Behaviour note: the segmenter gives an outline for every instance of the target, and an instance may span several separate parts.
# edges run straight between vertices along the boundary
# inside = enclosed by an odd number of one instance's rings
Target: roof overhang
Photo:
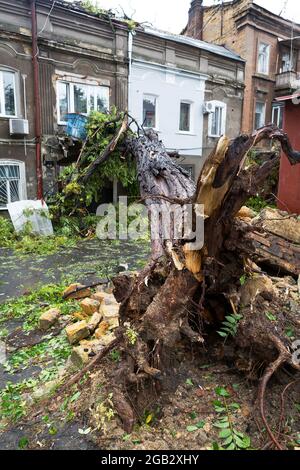
[[[275,101],[278,102],[290,100],[295,98],[295,99],[299,100],[300,96],[300,93],[295,93],[297,94],[282,96],[275,98]]]
[[[293,48],[300,49],[300,38],[298,35],[296,38],[292,39],[279,39],[279,44],[287,47],[291,47],[291,41],[292,43]]]

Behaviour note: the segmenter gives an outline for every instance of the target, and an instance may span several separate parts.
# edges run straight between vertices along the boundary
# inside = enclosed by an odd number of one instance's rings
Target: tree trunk
[[[279,354],[283,354],[284,362],[295,368],[290,351],[290,340],[284,335],[285,319],[279,324],[270,322],[262,312],[260,296],[254,298],[251,307],[240,305],[240,279],[245,273],[245,259],[252,258],[257,262],[263,261],[295,275],[299,273],[299,246],[292,245],[273,235],[258,231],[235,216],[248,198],[256,193],[263,182],[278,162],[278,157],[273,158],[262,165],[244,169],[244,163],[248,151],[263,138],[278,139],[292,164],[300,162],[300,155],[292,150],[286,135],[274,126],[268,126],[257,131],[251,136],[242,135],[231,141],[226,137],[221,137],[214,150],[205,163],[196,186],[185,171],[170,158],[154,131],[137,138],[128,138],[127,146],[137,159],[138,175],[142,197],[148,209],[158,208],[169,210],[172,203],[185,207],[189,203],[193,203],[195,218],[200,203],[204,205],[204,246],[198,250],[191,250],[190,239],[179,240],[171,228],[168,239],[153,240],[151,258],[148,265],[135,280],[123,275],[114,279],[115,295],[121,306],[122,361],[114,378],[114,403],[128,433],[149,402],[154,403],[170,377],[188,343],[203,344],[204,322],[219,328],[229,306],[233,313],[240,312],[243,316],[234,340],[238,348],[251,350],[252,357],[264,361],[266,367]],[[300,328],[298,323],[295,328],[300,335]]]

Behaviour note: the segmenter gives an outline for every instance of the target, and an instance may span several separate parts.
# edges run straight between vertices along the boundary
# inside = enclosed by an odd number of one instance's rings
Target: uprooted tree
[[[266,178],[277,164],[280,156],[273,156],[260,166],[256,165],[246,169],[244,164],[248,151],[263,139],[277,139],[292,165],[300,163],[300,153],[293,151],[286,133],[272,125],[259,129],[251,135],[241,135],[232,140],[222,136],[204,165],[196,185],[185,171],[168,154],[155,132],[139,130],[139,135],[126,134],[128,124],[126,115],[115,133],[114,137],[97,160],[90,164],[83,177],[83,182],[107,159],[123,135],[122,145],[136,160],[141,197],[149,210],[155,206],[167,210],[172,203],[182,206],[193,204],[195,218],[199,203],[204,206],[204,243],[200,250],[191,249],[191,239],[175,239],[172,230],[168,239],[153,240],[151,257],[147,266],[135,277],[121,275],[113,279],[115,298],[121,303],[120,312],[121,325],[116,333],[117,338],[112,346],[117,343],[123,357],[111,376],[114,404],[126,431],[130,432],[146,404],[154,403],[163,392],[165,384],[176,374],[176,367],[189,344],[202,348],[210,337],[217,331],[229,311],[240,320],[233,339],[236,357],[244,358],[245,370],[251,369],[251,364],[259,363],[262,371],[258,394],[258,408],[265,426],[275,447],[282,448],[266,422],[264,410],[265,390],[270,377],[284,364],[299,372],[300,368],[292,359],[291,340],[284,334],[287,322],[293,323],[296,332],[295,336],[300,339],[300,322],[289,312],[284,313],[276,323],[270,322],[264,312],[264,296],[272,295],[261,290],[256,292],[246,302],[240,280],[245,274],[251,276],[262,262],[263,267],[298,276],[300,269],[300,255],[298,246],[284,242],[281,238],[254,227],[236,216],[249,197],[256,195]],[[284,311],[279,299],[274,298],[273,303],[279,311]],[[92,361],[93,365],[111,347],[109,347]]]

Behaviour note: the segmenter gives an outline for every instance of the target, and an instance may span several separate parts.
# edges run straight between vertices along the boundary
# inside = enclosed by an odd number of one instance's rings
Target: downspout
[[[128,32],[128,111],[130,111],[129,107],[130,101],[131,81],[132,65],[132,61],[133,43],[133,35],[135,34],[134,31],[130,30]]]
[[[36,151],[36,164],[37,186],[37,199],[43,199],[43,181],[42,172],[41,149],[41,104],[40,100],[39,77],[38,48],[37,43],[37,27],[36,4],[36,0],[31,0],[31,13],[32,35],[32,51],[33,73],[34,100],[35,118],[35,129]]]

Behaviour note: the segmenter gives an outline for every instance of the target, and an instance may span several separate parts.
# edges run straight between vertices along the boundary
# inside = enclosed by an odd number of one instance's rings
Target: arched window
[[[22,162],[14,160],[0,160],[0,210],[6,209],[6,204],[13,202],[26,199],[26,185],[25,168],[25,164]]]

